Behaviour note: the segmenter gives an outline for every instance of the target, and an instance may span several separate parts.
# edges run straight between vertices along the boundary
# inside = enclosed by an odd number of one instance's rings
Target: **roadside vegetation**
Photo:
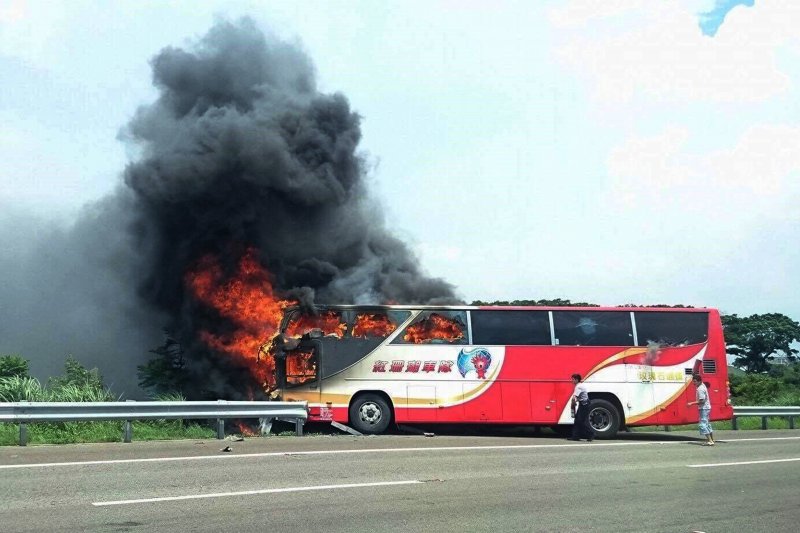
[[[71,356],[66,359],[64,375],[51,377],[45,385],[29,375],[29,362],[18,355],[0,356],[0,402],[38,401],[57,402],[86,402],[117,401],[121,399],[104,386],[98,369],[87,369]],[[123,422],[119,421],[100,422],[37,423],[28,425],[28,441],[32,444],[57,444],[91,442],[121,442]],[[216,434],[211,428],[197,423],[185,423],[179,420],[134,421],[134,440],[159,440],[213,438]],[[0,445],[16,445],[19,441],[19,428],[18,424],[0,423]],[[154,398],[163,401],[180,401],[184,399],[181,395],[163,393]]]

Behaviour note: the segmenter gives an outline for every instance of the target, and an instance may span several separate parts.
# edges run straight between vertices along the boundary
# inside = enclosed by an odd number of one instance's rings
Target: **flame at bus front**
[[[226,273],[215,256],[209,255],[203,257],[185,277],[185,283],[196,299],[216,311],[219,316],[226,320],[216,324],[213,332],[210,327],[199,332],[202,341],[216,352],[229,356],[238,364],[247,368],[265,391],[275,387],[275,364],[271,354],[263,348],[277,333],[284,309],[295,302],[281,299],[274,293],[269,272],[261,266],[254,249],[250,249],[242,256],[234,273]]]

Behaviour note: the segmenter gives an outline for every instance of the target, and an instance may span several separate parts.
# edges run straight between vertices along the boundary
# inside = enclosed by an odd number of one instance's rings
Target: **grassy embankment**
[[[100,380],[93,380],[89,374],[89,378],[77,383],[73,380],[54,380],[46,386],[33,378],[25,376],[16,376],[0,378],[0,402],[36,401],[63,402],[84,402],[115,401],[119,400],[109,390],[103,387]],[[57,444],[91,442],[115,442],[122,441],[123,422],[119,421],[96,422],[38,423],[28,425],[28,443],[33,444]],[[133,440],[159,440],[213,438],[216,433],[212,428],[196,423],[185,423],[179,420],[133,421]],[[0,445],[16,445],[19,441],[19,428],[18,424],[0,423]],[[167,395],[156,399],[164,401],[178,401],[184,399],[177,395]]]

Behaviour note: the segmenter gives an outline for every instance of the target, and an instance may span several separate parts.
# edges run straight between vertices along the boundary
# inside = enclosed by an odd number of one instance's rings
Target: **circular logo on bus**
[[[457,360],[457,366],[463,378],[469,373],[474,372],[478,379],[486,379],[486,374],[491,364],[492,360],[491,353],[485,348],[477,348],[470,350],[466,350],[462,349],[459,354]]]

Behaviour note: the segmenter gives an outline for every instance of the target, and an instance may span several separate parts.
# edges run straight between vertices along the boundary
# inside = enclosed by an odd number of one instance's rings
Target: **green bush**
[[[39,381],[30,377],[13,376],[0,378],[0,402],[11,402],[28,401],[32,402],[49,401],[49,391],[43,387]]]
[[[781,390],[781,381],[776,378],[761,374],[747,374],[743,376],[730,376],[730,385],[731,391],[735,404],[740,405],[763,405],[773,403],[778,396]]]
[[[772,376],[777,378],[782,381],[785,386],[800,390],[800,363],[794,363],[787,365],[774,365],[770,370],[769,374]]]
[[[25,359],[17,355],[7,355],[3,356],[0,356],[0,378],[13,377],[29,377],[29,362]]]
[[[97,368],[87,369],[70,354],[65,361],[65,372],[62,376],[52,377],[48,383],[49,388],[54,389],[64,388],[71,385],[89,389],[104,389],[102,377]]]

